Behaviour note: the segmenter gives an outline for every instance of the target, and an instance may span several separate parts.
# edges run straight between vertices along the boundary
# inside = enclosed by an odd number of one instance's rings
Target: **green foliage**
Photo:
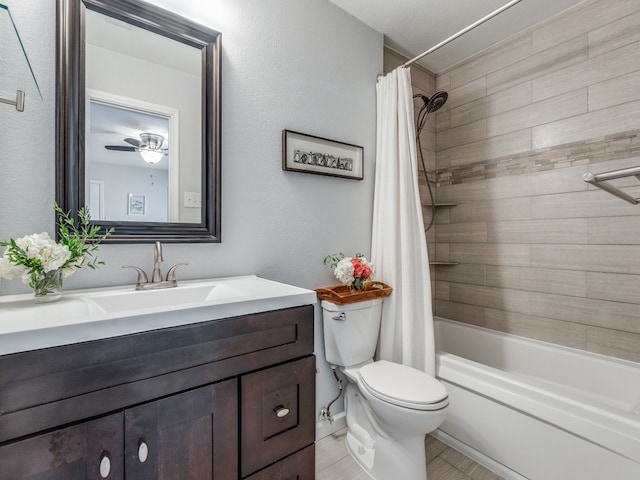
[[[323,264],[330,267],[330,268],[335,269],[340,260],[341,260],[345,257],[344,253],[340,252],[338,253],[330,254],[326,256],[323,260]]]
[[[330,267],[330,268],[335,269],[337,265],[341,260],[345,258],[345,255],[342,251],[337,253],[329,254],[323,260],[323,264]],[[356,253],[353,258],[362,258],[365,256],[361,253]]]
[[[83,266],[94,269],[99,265],[104,265],[104,262],[97,259],[95,255],[99,248],[99,244],[113,232],[113,228],[107,229],[104,233],[100,233],[101,227],[91,223],[90,215],[87,207],[83,207],[78,213],[78,223],[55,202],[54,209],[57,214],[57,223],[60,240],[60,243],[67,246],[72,254],[67,264],[79,268]]]

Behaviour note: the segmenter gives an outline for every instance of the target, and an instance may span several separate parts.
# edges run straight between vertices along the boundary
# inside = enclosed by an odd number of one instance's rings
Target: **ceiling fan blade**
[[[131,146],[111,145],[105,145],[105,148],[108,150],[118,151],[135,152],[136,148]]]
[[[125,138],[124,141],[136,147],[140,147],[141,142],[140,141],[140,140],[133,138]]]

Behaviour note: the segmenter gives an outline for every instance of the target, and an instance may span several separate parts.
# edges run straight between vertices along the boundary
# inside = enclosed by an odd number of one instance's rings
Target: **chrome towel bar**
[[[583,180],[605,191],[634,205],[640,204],[640,199],[635,198],[623,191],[607,182],[611,180],[633,176],[640,180],[640,166],[634,167],[596,174],[589,172],[583,174]]]

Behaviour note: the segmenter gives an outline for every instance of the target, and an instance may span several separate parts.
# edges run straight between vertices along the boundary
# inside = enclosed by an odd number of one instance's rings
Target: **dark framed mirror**
[[[57,0],[56,117],[56,198],[59,205],[74,216],[85,206],[90,210],[92,221],[115,232],[106,240],[113,243],[174,242],[220,242],[221,214],[220,33],[148,3],[131,0]]]

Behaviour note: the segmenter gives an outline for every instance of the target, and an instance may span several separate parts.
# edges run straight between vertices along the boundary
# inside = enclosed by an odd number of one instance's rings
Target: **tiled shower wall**
[[[640,165],[640,0],[590,0],[469,60],[436,78],[437,89],[449,91],[449,101],[436,117],[437,202],[457,202],[456,206],[439,208],[436,218],[435,249],[436,260],[460,262],[456,265],[436,267],[435,314],[491,328],[640,362],[640,206],[634,206],[583,182],[582,175],[589,171],[596,173]],[[640,182],[634,178],[614,182],[636,197],[640,196]]]

